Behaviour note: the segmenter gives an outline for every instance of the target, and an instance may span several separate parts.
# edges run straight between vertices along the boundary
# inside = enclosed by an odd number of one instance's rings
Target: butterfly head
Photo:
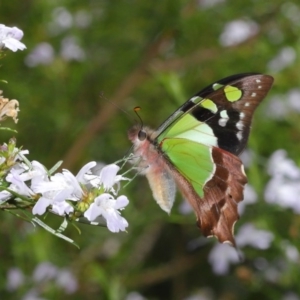
[[[148,142],[153,140],[154,130],[153,130],[148,127],[140,126],[141,125],[136,125],[134,126],[128,130],[128,137],[131,142],[135,145],[143,144],[144,143],[148,141]]]
[[[129,141],[130,139],[134,145],[145,142],[150,140],[150,135],[152,135],[153,131],[147,127],[144,127],[143,122],[138,112],[142,109],[138,106],[134,108],[134,111],[138,118],[141,124],[133,126],[128,132]]]
[[[157,156],[156,152],[153,144],[152,135],[154,131],[147,127],[143,127],[136,125],[129,129],[128,134],[128,139],[132,142],[133,146],[132,150],[133,156],[130,163],[134,164],[139,173],[146,175],[150,168],[148,167],[153,163],[153,159],[156,160]]]
[[[145,130],[141,129],[140,129],[137,136],[138,136],[138,138],[141,142],[147,139],[147,134]]]

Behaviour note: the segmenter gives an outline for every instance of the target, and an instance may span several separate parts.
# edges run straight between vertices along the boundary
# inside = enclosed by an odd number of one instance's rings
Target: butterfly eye
[[[138,138],[140,141],[144,141],[147,137],[147,135],[145,131],[141,130],[140,130],[138,134]]]

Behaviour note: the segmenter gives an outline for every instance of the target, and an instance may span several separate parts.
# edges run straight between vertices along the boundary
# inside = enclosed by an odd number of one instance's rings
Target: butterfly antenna
[[[141,107],[138,106],[134,108],[134,111],[138,118],[140,122],[141,127],[140,128],[142,129],[144,125],[142,119],[139,114],[138,112],[141,110]]]
[[[109,102],[119,110],[123,112],[128,118],[132,123],[132,115],[131,115],[126,111],[120,107],[117,103],[112,100],[109,99],[104,96],[104,92],[100,92],[99,97],[102,99],[104,99]]]

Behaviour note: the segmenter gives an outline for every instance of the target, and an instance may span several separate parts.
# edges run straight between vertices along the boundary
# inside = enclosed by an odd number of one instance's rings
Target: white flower
[[[110,164],[102,168],[102,169],[99,176],[105,190],[110,190],[113,186],[115,183],[119,182],[118,178],[117,177],[121,175],[116,175],[120,168],[120,167],[114,164]]]
[[[108,165],[101,169],[100,176],[99,176],[103,186],[104,187],[106,191],[110,191],[114,194],[116,195],[118,193],[120,186],[120,181],[123,180],[129,180],[121,175],[117,175],[118,170],[119,172],[120,167],[114,164],[109,164],[111,165]],[[114,189],[114,185],[116,184],[117,186],[117,190]]]
[[[238,208],[239,215],[241,216],[244,212],[247,205],[255,203],[257,200],[257,195],[254,189],[251,185],[247,184],[245,187],[244,192],[244,199],[243,201],[239,203]]]
[[[277,204],[282,207],[287,208],[291,208],[295,213],[300,214],[300,187],[299,180],[295,181],[289,180],[284,180],[280,178],[275,177],[270,180],[266,187],[265,192],[265,199],[267,203]]]
[[[285,240],[281,242],[281,247],[286,256],[287,260],[293,263],[298,263],[300,255],[298,250],[296,246],[293,245],[287,241],[285,241]]]
[[[65,269],[60,269],[51,263],[49,262],[41,262],[35,269],[33,275],[33,279],[36,283],[47,282],[51,280],[54,280],[57,286],[62,287],[65,291],[67,294],[72,293],[76,291],[78,286],[76,278],[73,275],[69,270]]]
[[[280,205],[281,207],[293,209],[294,212],[300,214],[300,170],[297,166],[294,161],[288,158],[285,150],[278,150],[270,157],[268,169],[269,173],[272,177],[268,183],[265,190],[265,198],[266,202]]]
[[[5,47],[15,52],[18,50],[22,50],[26,49],[26,46],[22,43],[19,41],[22,39],[23,35],[23,31],[15,27],[10,28],[2,24],[0,24],[0,49]]]
[[[0,192],[0,205],[2,204],[11,198],[11,193],[7,192],[9,191],[4,190]]]
[[[21,286],[23,285],[25,281],[25,277],[23,273],[19,268],[15,267],[11,268],[10,268],[7,275],[7,281],[6,286],[7,290],[11,291],[11,292],[16,290]]]
[[[66,214],[68,215],[74,211],[74,209],[69,203],[65,201],[67,199],[61,199],[61,201],[54,201],[52,204],[52,211],[57,214],[61,216],[65,215]],[[73,201],[75,200],[73,199],[72,199]]]
[[[24,180],[20,174],[20,168],[19,170],[14,168],[12,168],[6,178],[6,181],[11,183],[11,186],[10,184],[9,189],[23,196],[30,197],[34,195],[34,192],[25,184]]]
[[[119,209],[123,209],[129,202],[126,196],[120,196],[115,200],[112,195],[105,193],[97,197],[94,202],[84,214],[84,216],[90,221],[94,221],[99,215],[103,216],[106,220],[108,229],[113,232],[125,231],[125,229],[128,225],[128,223],[120,214]]]
[[[68,29],[69,28],[73,25],[73,14],[64,7],[60,6],[53,9],[52,14],[52,21],[49,25],[49,30],[50,30],[52,34],[58,34],[64,30]]]
[[[81,183],[86,184],[87,182],[86,178],[87,174],[91,174],[90,170],[96,166],[98,164],[94,161],[87,163],[86,165],[82,167],[76,176],[77,180]]]
[[[83,166],[76,177],[69,171],[64,169],[62,173],[57,173],[49,178],[44,176],[32,181],[31,187],[34,192],[42,195],[37,202],[33,208],[33,214],[37,214],[41,215],[44,214],[48,206],[52,205],[52,210],[56,213],[60,215],[68,214],[74,210],[72,206],[65,200],[77,201],[81,199],[83,195],[83,191],[79,183],[84,183],[85,174],[89,172],[92,167],[95,166],[95,162],[91,162]]]
[[[45,168],[38,162],[34,161],[32,164],[32,170],[27,165],[23,163],[19,163],[14,166],[10,171],[6,177],[6,181],[12,184],[7,188],[23,196],[27,197],[31,197],[35,195],[34,191],[29,188],[25,181],[31,180],[33,181],[38,179],[36,178],[42,178],[45,176],[47,176]],[[2,203],[9,199],[12,196],[10,192],[6,191],[2,191],[0,194],[0,203]]]
[[[33,208],[33,214],[37,214],[41,215],[45,213],[47,206],[51,205],[54,212],[60,215],[73,211],[73,207],[67,202],[63,203],[66,199],[76,201],[80,199],[78,196],[82,195],[82,191],[75,177],[70,173],[65,171],[65,172],[56,174],[50,177],[50,179],[46,178],[44,180],[36,182],[31,185],[32,189],[37,193],[43,194],[42,195],[37,202]],[[72,175],[75,180],[71,179]],[[74,185],[75,181],[77,183]],[[76,189],[79,187],[79,190]]]
[[[286,176],[290,178],[299,179],[300,177],[300,170],[299,168],[292,159],[287,158],[287,153],[284,149],[279,149],[273,153],[269,160],[268,167],[268,171],[271,176],[282,177]]]
[[[300,300],[299,294],[292,291],[287,291],[289,292],[286,292],[283,294],[281,299],[284,300]]]
[[[25,295],[22,296],[22,300],[47,300],[44,298],[40,297],[40,291],[35,287],[32,288],[26,291]]]
[[[200,0],[199,2],[198,0],[198,5],[202,8],[210,8],[215,6],[220,5],[224,2],[226,1],[224,0]]]
[[[295,49],[289,46],[288,46],[281,48],[278,54],[268,63],[268,67],[271,71],[276,72],[280,71],[285,68],[293,64],[295,61],[297,57],[297,53]]]
[[[226,24],[224,29],[220,37],[220,41],[221,45],[226,46],[224,47],[233,46],[239,44],[245,41],[251,37],[257,34],[259,30],[259,28],[258,24],[253,21],[249,20],[235,20]]]
[[[43,42],[39,44],[27,55],[25,59],[25,63],[30,67],[35,67],[38,65],[49,65],[53,62],[55,55],[53,47],[49,43]]]
[[[14,148],[13,153],[14,154],[16,154],[15,159],[15,161],[19,160],[21,161],[25,160],[23,158],[23,156],[29,154],[29,150],[21,150],[18,148]]]
[[[126,178],[121,175],[117,175],[117,173],[120,169],[119,165],[113,164],[109,164],[101,169],[99,175],[94,175],[88,174],[85,176],[85,180],[91,184],[93,186],[98,188],[102,186],[105,190],[107,192],[111,192],[115,195],[118,193],[120,185],[120,181],[123,180],[128,180],[128,178]],[[117,189],[115,191],[114,186],[117,185]]]
[[[81,61],[85,60],[86,56],[86,55],[84,51],[80,46],[78,43],[77,39],[73,36],[69,36],[65,38],[64,38],[61,43],[61,55],[64,60],[69,61],[73,60],[77,61]]]
[[[271,243],[274,238],[274,236],[271,232],[264,230],[256,229],[253,224],[248,223],[248,224],[243,225],[239,230],[237,235],[236,236],[236,242],[239,247],[243,247],[248,245],[254,248],[261,249],[265,249],[269,248]]]
[[[20,150],[19,148],[15,147],[14,147],[10,155],[10,156],[14,158],[13,162],[20,161],[24,161],[24,156],[30,153],[29,152],[28,150]],[[8,146],[5,142],[4,144],[0,146],[1,153],[2,152],[8,152],[9,150],[9,144]],[[1,157],[1,163],[4,163],[6,159],[7,158]],[[10,142],[10,146],[13,143],[15,142]]]
[[[35,269],[33,273],[33,279],[35,282],[39,282],[48,281],[56,278],[58,272],[58,268],[56,266],[49,262],[43,262],[39,264],[38,264]]]
[[[78,283],[75,277],[74,276],[69,270],[65,269],[60,269],[56,277],[56,285],[64,289],[67,294],[75,293],[78,288]]]
[[[299,102],[300,94],[300,89],[298,88],[293,88],[283,94],[277,94],[273,95],[269,102],[266,112],[267,117],[274,119],[280,120],[283,119],[288,119],[290,116],[290,114],[299,114],[300,110],[300,100]]]
[[[256,229],[252,224],[244,224],[239,230],[236,236],[236,243],[239,247],[243,247],[248,245],[255,248],[260,249],[268,249],[274,237],[273,234],[267,231],[263,230]],[[238,253],[236,249],[228,245],[224,244],[216,244],[211,251],[209,255],[209,261],[212,266],[213,270],[216,274],[222,275],[227,274],[229,270],[230,264],[237,264],[240,260]]]
[[[147,300],[147,298],[143,297],[140,293],[136,291],[131,291],[133,292],[129,292],[126,296],[124,300]]]
[[[14,170],[19,174],[22,181],[35,180],[35,179],[44,178],[48,176],[47,170],[46,169],[43,165],[36,161],[32,161],[31,166],[32,167],[30,167],[24,163],[20,163],[15,165],[13,168],[13,170]]]
[[[209,255],[209,261],[212,266],[213,272],[219,275],[223,275],[227,274],[229,270],[230,264],[235,264],[239,262],[240,260],[236,249],[226,244],[216,244],[211,251]]]
[[[193,208],[192,207],[189,203],[189,202],[183,199],[183,200],[180,204],[178,208],[179,213],[183,215],[185,215],[189,214],[193,212]]]

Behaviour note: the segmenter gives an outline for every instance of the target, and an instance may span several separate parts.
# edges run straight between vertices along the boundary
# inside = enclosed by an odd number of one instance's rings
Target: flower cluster
[[[15,293],[23,288],[27,288],[31,287],[27,292],[22,299],[42,299],[41,294],[45,287],[52,285],[61,292],[63,292],[66,294],[71,294],[75,293],[78,288],[78,283],[76,277],[72,273],[70,269],[60,268],[56,266],[49,262],[43,262],[36,266],[36,267],[31,275],[25,274],[20,268],[16,267],[10,268],[7,274],[6,290],[11,293]]]
[[[42,164],[37,161],[29,162],[24,155],[29,153],[25,150],[21,151],[16,147],[13,139],[8,145],[4,145],[0,158],[0,171],[3,175],[7,171],[0,195],[0,203],[3,207],[6,203],[10,207],[14,205],[19,208],[24,206],[32,208],[32,215],[43,215],[48,211],[56,214],[60,216],[65,216],[70,220],[79,220],[84,217],[90,223],[96,223],[98,217],[102,216],[102,224],[104,219],[108,228],[112,232],[124,231],[128,225],[127,221],[119,213],[129,202],[126,196],[119,196],[115,199],[118,193],[121,180],[127,180],[127,178],[117,174],[120,168],[115,163],[104,167],[94,175],[91,170],[96,166],[96,162],[91,162],[82,167],[78,174],[75,176],[68,170],[52,174]],[[12,165],[8,172],[8,165]]]
[[[27,220],[37,224],[54,234],[69,241],[74,242],[61,234],[67,223],[76,221],[105,226],[112,232],[125,231],[129,224],[121,215],[121,211],[129,202],[125,195],[118,196],[121,180],[128,180],[123,175],[116,175],[120,169],[119,165],[113,164],[104,167],[99,171],[93,171],[96,166],[96,162],[90,162],[83,167],[75,177],[69,170],[64,169],[60,172],[54,173],[61,163],[49,170],[38,161],[29,161],[26,157],[29,151],[17,148],[15,139],[11,139],[8,144],[0,145],[0,208],[13,213],[14,209],[21,209]],[[19,41],[23,38],[23,31],[15,27],[10,28],[0,23],[0,55],[6,48],[14,51],[23,50],[27,47]],[[0,90],[0,122],[11,116],[16,124],[18,122],[19,103],[16,99],[10,100],[3,97]],[[59,230],[53,230],[37,217],[44,215],[49,212],[64,217],[64,221]],[[8,128],[0,127],[4,130],[12,130]]]

